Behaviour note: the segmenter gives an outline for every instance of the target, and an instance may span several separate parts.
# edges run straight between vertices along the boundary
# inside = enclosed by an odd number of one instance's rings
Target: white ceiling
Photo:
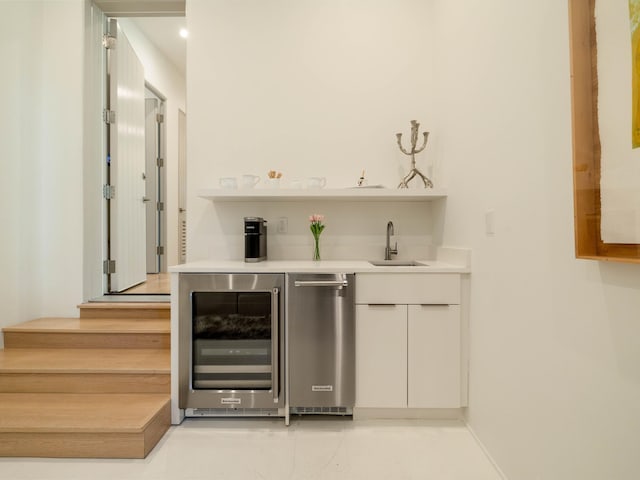
[[[186,74],[186,43],[187,39],[180,37],[179,32],[181,28],[186,28],[186,17],[182,16],[180,17],[130,17],[129,20],[137,25],[142,32],[179,70],[183,76]]]

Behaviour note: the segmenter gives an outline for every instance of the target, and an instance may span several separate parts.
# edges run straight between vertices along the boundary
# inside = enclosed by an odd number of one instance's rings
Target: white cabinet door
[[[461,386],[460,313],[459,305],[408,305],[408,408],[457,408],[461,406]]]
[[[407,305],[356,305],[356,407],[383,408],[406,408],[407,404]]]

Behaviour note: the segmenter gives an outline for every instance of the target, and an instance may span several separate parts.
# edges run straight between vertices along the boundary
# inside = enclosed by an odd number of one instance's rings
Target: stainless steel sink
[[[404,266],[408,267],[415,266],[429,266],[425,263],[418,262],[414,260],[371,260],[368,262],[374,266]]]

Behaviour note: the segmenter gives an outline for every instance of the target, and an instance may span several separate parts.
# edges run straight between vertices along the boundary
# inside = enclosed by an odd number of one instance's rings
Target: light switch
[[[495,235],[495,211],[493,210],[488,210],[485,214],[485,231],[486,235],[491,236]]]

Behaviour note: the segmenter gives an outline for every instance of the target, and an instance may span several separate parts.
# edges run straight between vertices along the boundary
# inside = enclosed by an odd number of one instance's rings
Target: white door
[[[108,284],[110,292],[119,292],[146,280],[146,250],[145,193],[145,88],[143,67],[122,30],[117,26],[116,47],[109,49],[109,110],[115,111],[115,119],[111,120],[109,131],[109,182],[115,192],[109,202],[109,259],[115,262]],[[110,32],[113,37],[117,21],[110,20]]]

